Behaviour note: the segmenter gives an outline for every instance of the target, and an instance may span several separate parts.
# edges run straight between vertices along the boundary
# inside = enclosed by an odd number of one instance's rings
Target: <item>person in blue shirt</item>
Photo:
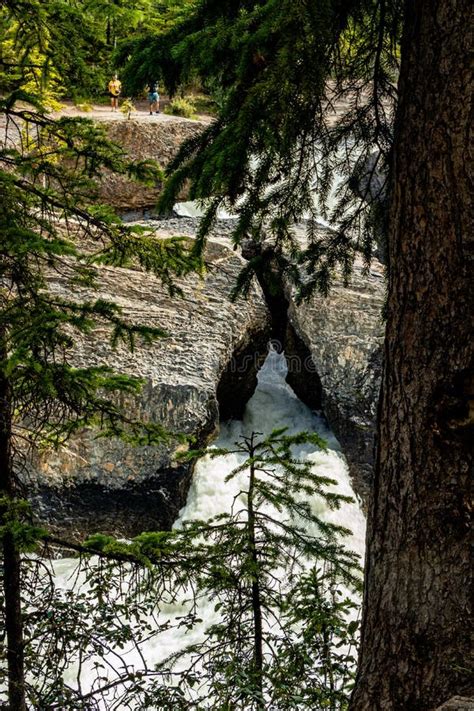
[[[154,81],[150,81],[148,85],[148,92],[149,112],[151,116],[153,112],[160,113],[159,106],[160,97],[158,91],[158,84]]]

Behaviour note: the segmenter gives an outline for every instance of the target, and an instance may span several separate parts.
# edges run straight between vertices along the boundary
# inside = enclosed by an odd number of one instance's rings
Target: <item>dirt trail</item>
[[[83,117],[101,121],[127,120],[120,110],[113,111],[111,107],[106,105],[91,104],[91,110],[87,111],[82,110],[76,106],[71,102],[64,102],[62,108],[57,112],[52,113],[54,117],[68,116],[75,117]],[[131,114],[131,119],[135,121],[152,122],[165,122],[182,121],[193,122],[196,120],[203,121],[207,121],[211,120],[209,116],[201,115],[197,116],[196,119],[189,119],[165,114],[162,111],[158,114],[154,113],[150,116],[148,102],[144,101],[134,102],[135,109]]]

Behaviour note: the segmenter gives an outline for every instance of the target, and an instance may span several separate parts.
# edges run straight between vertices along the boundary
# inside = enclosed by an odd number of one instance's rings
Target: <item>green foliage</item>
[[[160,531],[156,532],[143,532],[130,542],[118,541],[113,537],[102,534],[95,534],[91,536],[79,547],[81,553],[95,553],[108,560],[115,561],[127,561],[145,566],[151,569],[153,565],[164,565],[168,567],[172,564],[175,568],[174,574],[177,576],[185,571],[188,566],[186,559],[188,548],[176,531]],[[177,569],[180,564],[182,570]]]
[[[124,33],[118,41],[114,56],[114,63],[120,70],[125,92],[133,96],[139,96],[150,80],[159,82],[174,75],[175,69],[175,64],[170,52],[171,44],[168,35],[185,20],[191,14],[198,3],[198,0],[163,0],[151,4],[146,20],[132,36],[129,32]]]
[[[329,508],[337,508],[345,498],[327,489],[334,481],[313,473],[310,463],[294,458],[292,448],[309,443],[325,446],[317,435],[304,433],[288,437],[281,429],[263,439],[255,434],[238,442],[232,452],[242,457],[242,463],[228,475],[226,482],[248,472],[248,478],[235,498],[231,511],[207,521],[184,522],[182,536],[192,541],[198,599],[213,600],[220,619],[207,630],[206,639],[174,655],[159,666],[158,671],[177,666],[176,683],[185,693],[192,708],[273,709],[308,708],[347,709],[348,692],[354,661],[349,652],[339,652],[337,647],[354,643],[355,626],[347,618],[355,606],[345,593],[341,600],[341,583],[360,590],[360,580],[355,556],[344,548],[339,539],[349,532],[342,527],[327,523],[307,503],[316,492]],[[228,450],[216,450],[210,456],[221,457]],[[305,632],[305,628],[316,634],[313,640]]]
[[[131,119],[131,114],[137,109],[130,98],[127,98],[121,103],[120,110],[127,119]]]
[[[347,180],[375,149],[381,152],[380,165],[388,163],[391,148],[402,12],[401,3],[313,1],[302,3],[291,0],[227,1],[203,0],[197,4],[194,14],[159,41],[151,36],[130,47],[130,60],[122,59],[132,82],[139,65],[143,73],[160,73],[172,94],[195,74],[205,77],[206,84],[222,92],[218,118],[201,136],[188,140],[168,169],[169,180],[160,204],[164,211],[169,210],[186,181],[190,181],[190,199],[210,199],[203,236],[210,230],[218,207],[222,205],[239,216],[233,237],[236,244],[249,237],[259,240],[271,234],[276,253],[290,252],[294,261],[299,262],[305,278],[293,271],[302,297],[307,297],[316,287],[326,294],[338,266],[347,281],[357,252],[362,252],[369,263],[376,239],[382,239],[383,222],[376,220],[371,208],[384,195],[355,195]],[[307,247],[303,250],[293,234],[293,225],[303,215],[308,219]],[[338,192],[335,208],[329,208],[328,200],[337,173],[347,179]],[[318,229],[317,216],[328,214],[336,228],[332,233]],[[335,102],[342,108],[336,118],[333,109]]]
[[[196,117],[196,107],[191,99],[183,98],[174,98],[165,108],[164,112],[170,115],[179,116],[191,119]]]
[[[17,549],[23,553],[32,552],[37,550],[41,541],[46,537],[47,533],[45,529],[31,524],[31,509],[30,505],[27,501],[20,499],[11,499],[5,496],[0,496],[0,510],[2,513],[2,525],[0,525],[0,543],[3,542],[5,536],[10,535]]]
[[[198,93],[200,94],[192,94],[191,98],[197,114],[203,114],[213,116],[217,115],[218,110],[219,106],[219,102],[217,97],[211,94]]]
[[[93,110],[92,104],[85,100],[80,100],[80,99],[75,101],[75,106],[79,111],[84,112],[89,112]]]
[[[138,0],[132,4],[121,0],[78,0],[72,3],[67,0],[55,0],[45,3],[38,0],[29,0],[25,5],[8,0],[0,8],[0,87],[2,91],[10,91],[20,83],[30,92],[50,101],[58,97],[70,97],[80,102],[84,97],[91,98],[105,93],[109,79],[114,69],[114,53],[117,45],[134,37],[140,38],[145,31],[159,34],[170,29],[188,13],[194,4],[192,0]]]
[[[349,590],[360,590],[360,573],[355,557],[341,542],[348,530],[326,522],[308,503],[316,491],[325,505],[336,509],[345,498],[330,490],[333,480],[313,473],[310,463],[298,459],[294,452],[308,444],[324,447],[324,442],[315,434],[287,435],[282,429],[265,438],[254,434],[237,442],[231,450],[240,463],[226,478],[239,484],[231,510],[209,520],[186,521],[180,529],[168,532],[146,532],[127,542],[97,533],[80,546],[45,536],[46,545],[56,544],[81,556],[66,588],[60,589],[46,571],[46,559],[28,559],[25,571],[25,598],[27,635],[26,662],[32,681],[29,688],[30,701],[39,708],[80,709],[100,705],[105,708],[216,709],[289,711],[296,708],[346,710],[355,661],[353,649],[357,642],[357,624]],[[160,663],[148,664],[146,646],[169,645],[169,634],[180,635],[185,630],[195,641],[183,649]],[[201,603],[214,605],[217,617],[202,635],[196,627],[203,624]],[[230,452],[224,448],[208,452],[214,459]],[[74,682],[66,672],[71,665],[75,667]],[[130,663],[130,650],[141,663]]]
[[[121,668],[117,663],[126,650],[134,649],[141,656],[141,647],[151,635],[157,637],[168,628],[168,623],[158,621],[157,614],[159,607],[156,597],[151,592],[151,584],[159,597],[165,595],[165,585],[160,585],[159,573],[152,575],[145,569],[138,582],[138,569],[127,563],[110,565],[84,561],[78,563],[77,578],[64,589],[57,588],[45,561],[32,558],[25,560],[23,602],[27,614],[25,618],[25,658],[31,681],[28,686],[28,702],[35,709],[89,709],[101,704],[105,708],[115,708],[114,698],[130,708],[139,708],[140,699],[146,699],[150,676],[156,683],[158,675],[144,665],[141,669],[127,663]],[[88,678],[82,689],[77,687],[70,672],[71,664],[76,665],[78,676],[84,683],[83,674]],[[110,670],[110,650],[114,650],[112,665],[117,672],[111,686],[107,680]],[[3,674],[6,665],[0,664],[0,684],[4,681]],[[182,588],[176,584],[176,594],[182,594]],[[167,585],[173,579],[171,574],[166,576]],[[168,600],[174,599],[170,592]],[[135,578],[136,584],[129,585]]]
[[[283,642],[279,644],[275,653],[278,661],[272,674],[272,683],[275,690],[274,705],[281,711],[292,711],[296,708],[325,709],[332,711],[346,711],[349,707],[349,700],[355,675],[359,622],[353,618],[358,612],[358,607],[334,579],[330,571],[313,567],[301,576],[287,598],[282,617],[286,634]],[[299,629],[299,634],[294,634],[295,629]]]

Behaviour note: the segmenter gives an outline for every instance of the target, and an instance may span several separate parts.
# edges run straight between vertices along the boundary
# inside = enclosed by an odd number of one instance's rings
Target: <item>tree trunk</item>
[[[260,592],[259,567],[259,562],[257,552],[255,526],[254,497],[255,475],[255,465],[252,463],[250,467],[250,475],[248,495],[248,550],[254,570],[252,584],[252,607],[254,627],[254,668],[256,689],[257,691],[256,706],[259,710],[265,708],[263,693],[263,635],[262,612]],[[254,434],[252,434],[250,456],[253,457],[255,453],[253,446]]]
[[[14,536],[10,533],[6,533],[3,537],[2,545],[3,561],[3,582],[5,601],[5,620],[7,647],[8,685],[8,698],[10,711],[26,711],[24,668],[23,633],[23,625],[21,607],[20,555],[15,544]],[[0,496],[12,500],[15,493],[11,448],[12,427],[11,422],[11,399],[8,379],[0,372]],[[0,525],[2,525],[6,507],[0,506]],[[5,359],[6,355],[5,348],[0,347],[0,361]]]
[[[416,0],[408,2],[400,82],[400,103],[395,136],[393,187],[389,239],[389,295],[384,374],[379,415],[378,451],[367,538],[366,585],[358,678],[351,705],[352,711],[415,711],[432,709],[456,694],[472,694],[472,678],[467,670],[471,648],[469,636],[470,563],[468,541],[468,490],[473,466],[474,418],[473,286],[474,250],[470,203],[472,192],[468,146],[473,79],[469,64],[469,34],[472,23],[471,3],[467,0]]]

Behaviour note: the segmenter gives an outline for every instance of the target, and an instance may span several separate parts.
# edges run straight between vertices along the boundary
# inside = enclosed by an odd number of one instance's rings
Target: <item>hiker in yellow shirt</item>
[[[121,83],[118,78],[118,74],[114,74],[113,78],[109,81],[108,88],[109,94],[111,101],[112,111],[116,111],[118,108],[118,98],[121,92]]]

